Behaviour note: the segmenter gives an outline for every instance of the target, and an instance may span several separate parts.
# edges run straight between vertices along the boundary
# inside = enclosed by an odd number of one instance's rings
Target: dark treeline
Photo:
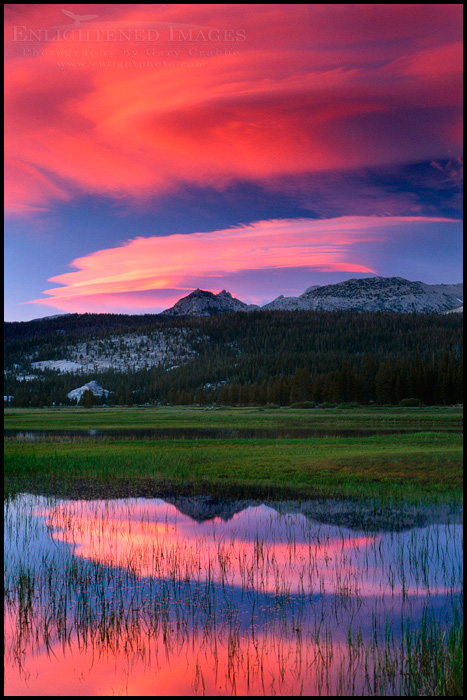
[[[5,342],[9,345],[15,341],[39,340],[61,334],[73,334],[80,337],[84,337],[90,334],[121,330],[126,331],[156,326],[162,327],[178,325],[173,319],[155,314],[132,315],[118,314],[99,314],[86,313],[82,314],[67,314],[24,322],[4,322],[4,334]]]
[[[307,368],[297,369],[293,376],[283,376],[278,379],[272,377],[251,383],[226,383],[221,387],[212,388],[200,386],[195,390],[177,390],[174,386],[169,390],[167,399],[170,404],[197,404],[204,405],[216,403],[223,405],[292,405],[305,408],[317,404],[321,405],[332,404],[398,404],[407,400],[406,405],[420,405],[454,404],[462,402],[462,362],[456,362],[451,354],[444,353],[439,363],[436,358],[432,363],[422,361],[419,357],[413,362],[390,359],[378,362],[372,354],[365,354],[359,372],[349,362],[345,362],[340,370],[313,376]]]
[[[172,369],[160,366],[122,372],[112,369],[86,374],[72,375],[48,370],[32,381],[17,381],[12,371],[6,375],[5,394],[14,396],[14,405],[35,406],[70,403],[66,393],[93,379],[112,392],[107,402],[120,404],[145,403],[251,405],[286,405],[308,402],[339,404],[347,402],[393,404],[412,397],[427,405],[462,403],[462,317],[456,314],[443,315],[335,312],[271,312],[221,314],[207,318],[169,319],[157,316],[123,316],[107,314],[70,315],[56,319],[19,324],[7,324],[5,352],[8,366],[34,351],[36,359],[60,359],[62,347],[84,339],[96,340],[117,334],[134,333],[147,334],[157,329],[184,328],[188,342],[196,354],[187,362]],[[37,329],[44,322],[48,328]]]

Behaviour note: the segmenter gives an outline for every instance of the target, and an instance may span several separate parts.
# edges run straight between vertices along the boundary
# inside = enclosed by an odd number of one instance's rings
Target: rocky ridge
[[[253,305],[249,305],[235,298],[228,292],[224,290],[217,294],[207,291],[197,289],[181,299],[172,307],[162,312],[161,315],[180,316],[210,316],[217,313],[236,312],[246,312],[260,309],[260,307]]]
[[[228,292],[224,290],[218,294],[198,289],[180,300],[171,308],[164,311],[161,315],[176,316],[209,316],[217,313],[262,310],[299,310],[385,312],[406,313],[443,313],[453,311],[462,311],[463,297],[463,283],[431,285],[418,281],[410,281],[400,277],[378,277],[354,279],[330,285],[308,287],[304,293],[297,297],[286,297],[282,295],[264,306],[249,305],[235,298]]]
[[[372,312],[385,311],[400,313],[439,313],[457,309],[463,303],[463,284],[445,285],[429,285],[419,281],[414,282],[398,277],[373,277],[375,278],[352,279],[336,284],[309,288],[299,297],[280,297],[262,307],[262,310],[325,310],[368,311]]]

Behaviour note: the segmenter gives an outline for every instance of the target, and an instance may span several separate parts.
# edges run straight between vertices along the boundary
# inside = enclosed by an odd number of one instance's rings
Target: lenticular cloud
[[[246,226],[209,232],[131,239],[122,246],[100,250],[75,260],[70,264],[76,270],[50,278],[52,282],[62,285],[44,291],[50,298],[31,301],[68,311],[94,311],[115,307],[120,303],[127,308],[142,309],[174,302],[182,295],[176,291],[199,287],[210,289],[224,286],[223,278],[234,276],[246,271],[276,270],[299,267],[320,271],[336,271],[373,274],[377,271],[367,262],[361,259],[363,247],[403,235],[413,226],[453,221],[448,219],[416,217],[341,217],[327,220],[295,219],[260,221]]]

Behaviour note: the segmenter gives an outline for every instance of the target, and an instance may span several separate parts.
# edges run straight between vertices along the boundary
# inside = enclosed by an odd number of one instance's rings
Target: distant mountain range
[[[352,279],[336,284],[310,287],[298,297],[286,297],[282,295],[262,307],[246,304],[224,290],[218,294],[198,289],[180,300],[172,307],[164,311],[161,315],[172,316],[210,316],[218,313],[272,310],[367,311],[371,312],[422,313],[444,313],[463,310],[463,283],[431,285],[418,281],[414,282],[398,277],[375,277],[360,279]]]
[[[217,294],[207,291],[197,289],[181,299],[171,308],[163,311],[161,315],[176,316],[208,316],[219,313],[227,312],[248,311],[259,310],[261,307],[254,305],[249,305],[233,297],[230,293],[225,290]]]
[[[198,289],[162,314],[69,314],[25,322],[4,322],[4,396],[17,406],[64,405],[83,399],[86,389],[94,394],[96,402],[114,401],[118,404],[162,402],[184,405],[261,405],[265,404],[286,405],[297,400],[335,403],[380,401],[391,404],[412,396],[424,403],[454,404],[462,401],[462,314],[450,312],[462,308],[463,285],[431,285],[394,278],[372,278],[310,288],[297,298],[279,298],[261,308],[243,303],[226,291],[216,294]],[[297,394],[295,374],[307,368],[313,384],[306,383],[306,394]],[[419,357],[419,383],[413,388],[412,358]],[[390,376],[390,382],[376,383],[380,371],[382,377]],[[294,313],[286,309],[311,309]]]

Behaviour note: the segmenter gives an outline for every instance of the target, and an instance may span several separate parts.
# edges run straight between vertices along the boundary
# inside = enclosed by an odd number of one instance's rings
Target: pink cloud
[[[229,54],[201,56],[207,44],[179,42],[174,45],[126,43],[124,49],[137,51],[135,66],[122,53],[123,45],[113,42],[55,40],[38,44],[12,40],[14,27],[43,28],[73,26],[56,5],[9,6],[7,21],[6,110],[7,195],[8,210],[36,207],[83,192],[115,198],[143,199],[171,190],[186,182],[221,187],[233,179],[258,180],[318,171],[332,171],[444,157],[448,151],[457,154],[460,146],[458,124],[461,101],[461,61],[459,55],[459,5],[422,5],[217,5],[214,13],[209,5],[138,5],[134,6],[66,5],[66,9],[79,14],[98,14],[97,19],[85,26],[112,32],[134,26],[181,27],[239,29],[245,32],[245,40],[229,46]],[[178,50],[179,55],[166,58],[145,55],[146,48]],[[106,49],[105,57],[91,54]]]
[[[366,217],[351,216],[322,220],[301,219],[260,221],[247,226],[190,235],[175,234],[163,237],[135,238],[118,247],[100,250],[72,261],[71,266],[75,270],[50,278],[51,282],[61,285],[44,291],[50,297],[29,302],[41,304],[67,311],[93,311],[153,308],[155,304],[164,308],[197,286],[219,291],[223,288],[225,279],[245,272],[284,269],[301,267],[322,272],[338,271],[374,274],[375,270],[357,257],[356,246],[360,243],[378,242],[396,235],[401,226],[405,232],[411,224],[449,222],[449,219],[416,217]]]

